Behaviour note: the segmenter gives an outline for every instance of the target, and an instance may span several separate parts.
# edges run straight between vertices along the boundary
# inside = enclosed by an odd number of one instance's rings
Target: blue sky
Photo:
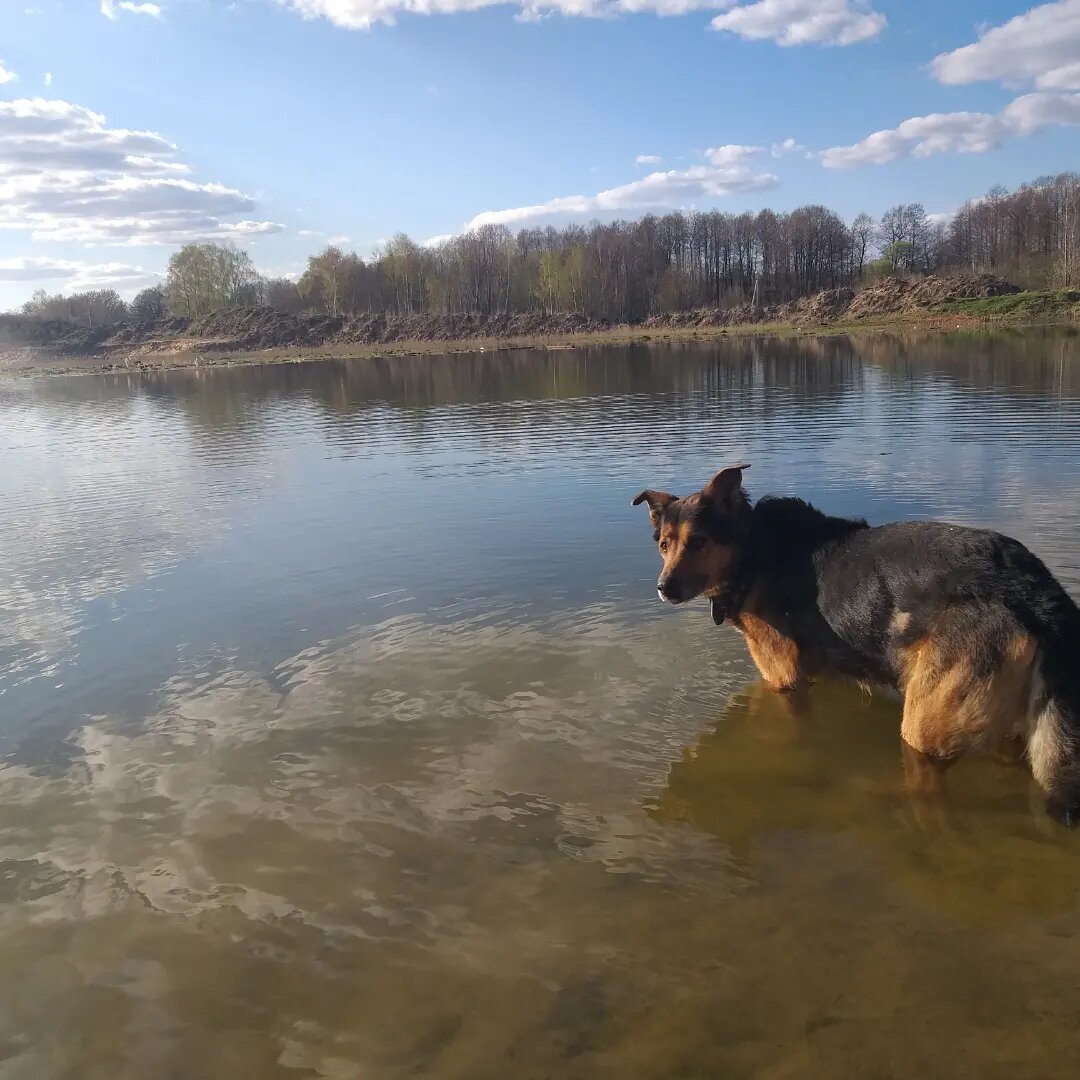
[[[952,211],[967,198],[1077,165],[1080,145],[1080,0],[1039,4],[986,0],[532,0],[486,6],[489,0],[126,0],[0,0],[0,308],[15,304],[39,286],[54,291],[110,283],[126,294],[154,280],[179,242],[204,237],[226,237],[247,248],[264,273],[297,273],[310,253],[334,238],[364,254],[398,230],[421,241],[488,220],[517,225],[633,216],[672,208],[783,209],[820,201],[849,218],[862,210],[877,215],[897,201],[922,201],[932,214]]]

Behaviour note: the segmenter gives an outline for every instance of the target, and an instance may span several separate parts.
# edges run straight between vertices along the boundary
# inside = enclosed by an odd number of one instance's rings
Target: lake
[[[930,516],[994,527],[1022,539],[1080,597],[1080,338],[1074,331],[722,340],[711,343],[0,380],[0,1074],[3,1080],[282,1077],[372,1078],[1039,1077],[1072,1075],[1080,1045],[1080,837],[1050,824],[1026,772],[981,760],[960,763],[939,806],[905,794],[897,701],[848,686],[816,685],[805,716],[759,686],[739,635],[712,625],[705,602],[667,609],[653,592],[659,564],[645,512],[629,502],[646,485],[688,494],[722,466],[748,460],[750,493],[800,494],[827,511],[883,521]]]

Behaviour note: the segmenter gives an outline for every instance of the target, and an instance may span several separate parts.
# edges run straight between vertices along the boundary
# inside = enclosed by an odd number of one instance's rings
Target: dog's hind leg
[[[904,667],[905,700],[901,734],[908,746],[941,762],[950,762],[976,748],[992,751],[1021,727],[1028,711],[1037,651],[1035,640],[1013,623],[984,608],[955,608],[942,616],[930,635],[907,648]]]

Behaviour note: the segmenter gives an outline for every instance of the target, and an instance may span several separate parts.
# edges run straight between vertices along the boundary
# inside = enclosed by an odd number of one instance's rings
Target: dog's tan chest
[[[773,689],[782,690],[792,689],[800,683],[802,673],[800,666],[798,646],[794,640],[775,626],[757,615],[745,611],[730,620],[732,625],[744,635],[751,656],[763,678]]]

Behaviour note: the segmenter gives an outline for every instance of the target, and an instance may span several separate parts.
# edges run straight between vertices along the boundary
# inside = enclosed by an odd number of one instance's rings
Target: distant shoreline
[[[642,344],[686,344],[715,342],[730,338],[765,337],[815,337],[912,331],[925,332],[980,331],[1080,325],[1080,311],[1034,318],[1030,311],[979,314],[957,311],[914,312],[877,319],[810,323],[770,322],[690,327],[621,326],[598,330],[553,334],[478,337],[455,340],[430,339],[364,344],[356,343],[243,350],[213,348],[215,343],[183,342],[173,348],[147,349],[145,345],[90,355],[67,354],[41,348],[0,346],[0,375],[54,375],[138,372],[304,363],[325,360],[363,360],[426,355],[433,357],[517,350],[558,351],[590,347]]]
[[[655,315],[638,324],[608,325],[580,314],[521,313],[492,315],[376,314],[338,315],[298,314],[267,307],[225,310],[193,319],[173,318],[92,328],[14,318],[0,328],[14,344],[0,347],[0,372],[39,373],[121,372],[303,362],[321,359],[361,359],[424,355],[432,356],[523,349],[550,350],[643,343],[690,343],[751,336],[812,336],[892,331],[972,330],[986,327],[1080,323],[1080,290],[1023,291],[1000,278],[984,274],[967,277],[887,278],[861,291],[837,288],[779,306],[696,309]]]

